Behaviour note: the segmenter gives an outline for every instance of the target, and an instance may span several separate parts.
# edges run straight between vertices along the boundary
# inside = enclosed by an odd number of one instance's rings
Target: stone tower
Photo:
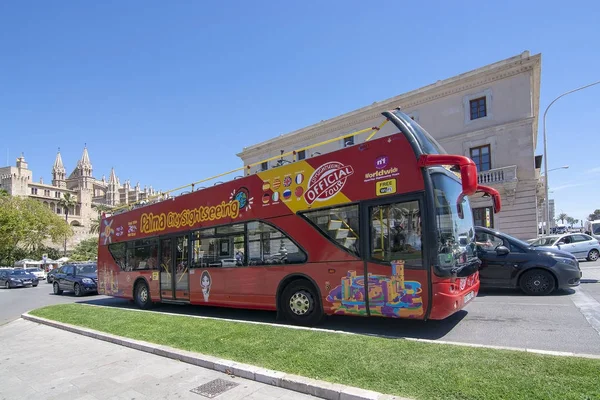
[[[28,169],[28,165],[22,153],[21,156],[16,159],[16,167],[9,166],[0,168],[0,179],[1,187],[7,191],[10,194],[14,196],[27,196],[31,194],[28,184],[32,183],[32,171]]]
[[[60,148],[59,148],[52,170],[52,185],[59,188],[67,188],[66,181],[66,170],[63,164],[62,158],[60,152]]]
[[[87,221],[93,218],[94,211],[91,209],[93,192],[93,185],[94,179],[92,175],[92,166],[86,145],[84,147],[82,158],[78,161],[75,173],[77,180],[77,195],[78,201],[81,205],[81,216],[83,221]]]

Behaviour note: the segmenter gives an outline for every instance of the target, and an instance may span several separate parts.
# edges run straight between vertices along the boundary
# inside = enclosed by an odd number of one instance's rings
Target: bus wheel
[[[135,286],[134,296],[136,305],[142,309],[150,309],[152,304],[151,300],[148,287],[146,283],[140,280]]]
[[[283,292],[282,301],[281,305],[286,319],[294,323],[302,325],[315,325],[319,323],[323,316],[319,299],[313,285],[306,280],[301,279],[293,281],[287,286]]]

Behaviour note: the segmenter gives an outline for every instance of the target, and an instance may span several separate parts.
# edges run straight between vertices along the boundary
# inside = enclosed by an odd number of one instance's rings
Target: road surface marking
[[[588,322],[598,333],[600,336],[600,303],[590,296],[583,292],[583,290],[579,287],[575,287],[575,293],[571,297],[571,299],[581,312]]]

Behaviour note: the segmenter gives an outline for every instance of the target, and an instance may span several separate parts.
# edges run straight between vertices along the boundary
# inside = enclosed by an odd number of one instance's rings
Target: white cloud
[[[585,172],[589,174],[593,174],[600,173],[600,167],[594,167],[596,168],[592,168],[585,171]]]
[[[550,187],[550,190],[553,191],[557,191],[569,188],[584,186],[588,184],[589,183],[576,183],[574,184],[568,184],[555,187]]]

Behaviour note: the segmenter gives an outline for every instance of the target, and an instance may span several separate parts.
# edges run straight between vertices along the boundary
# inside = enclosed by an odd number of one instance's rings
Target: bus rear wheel
[[[147,309],[151,308],[152,304],[149,291],[148,285],[143,281],[139,281],[135,286],[134,293],[134,299],[137,306],[142,309]]]
[[[281,307],[287,320],[295,324],[312,326],[318,324],[323,317],[321,305],[316,291],[313,285],[307,280],[301,279],[293,281],[287,285],[282,295]]]

